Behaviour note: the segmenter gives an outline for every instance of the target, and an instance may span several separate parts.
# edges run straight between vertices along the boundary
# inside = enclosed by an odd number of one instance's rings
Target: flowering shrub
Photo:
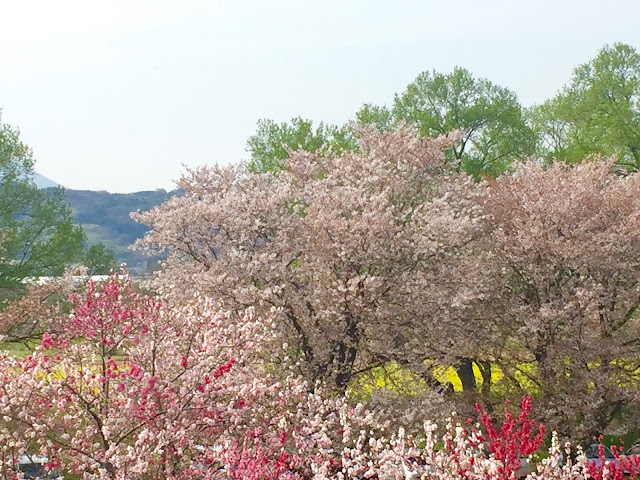
[[[464,423],[452,415],[441,431],[434,423],[425,422],[423,435],[410,438],[402,429],[388,439],[372,436],[370,432],[361,431],[353,447],[343,447],[341,470],[334,476],[315,476],[324,479],[332,478],[347,479],[363,478],[451,480],[514,480],[521,477],[527,480],[616,480],[640,478],[640,457],[633,455],[621,455],[621,448],[610,447],[615,458],[604,458],[604,444],[599,446],[600,459],[588,459],[581,447],[572,450],[571,444],[560,445],[556,433],[552,435],[548,456],[536,463],[531,456],[541,448],[543,442],[544,426],[529,418],[531,399],[525,396],[522,401],[519,415],[515,416],[505,407],[505,418],[498,429],[494,420],[479,406],[480,422],[475,424],[469,419]]]
[[[504,411],[504,421],[500,430],[496,430],[487,412],[482,412],[481,420],[486,432],[489,450],[493,455],[498,464],[498,474],[507,478],[513,477],[520,468],[520,459],[536,452],[542,446],[545,427],[541,424],[536,426],[536,422],[527,417],[531,410],[531,397],[524,397],[521,404],[521,411],[517,418],[513,417],[506,404]],[[478,405],[476,410],[480,411],[482,406]],[[530,436],[535,433],[534,437]]]
[[[605,454],[605,447],[601,442],[598,446],[598,458],[588,462],[587,467],[590,476],[595,480],[605,480],[609,479],[616,480],[621,480],[627,478],[638,478],[640,475],[640,457],[634,455],[623,455],[623,448],[613,445],[608,448],[614,458],[608,458]]]
[[[515,418],[505,407],[505,418],[500,429],[496,429],[491,418],[487,412],[482,412],[480,423],[473,425],[470,418],[463,425],[455,416],[451,417],[440,434],[436,425],[429,422],[425,423],[423,436],[410,439],[401,428],[397,436],[391,437],[387,444],[383,441],[369,443],[371,451],[375,451],[378,475],[387,478],[425,478],[443,480],[463,479],[468,480],[516,479],[521,466],[521,460],[538,450],[543,442],[544,427],[528,417],[531,406],[531,398],[525,397],[522,402],[520,414]],[[481,412],[481,405],[477,410]]]

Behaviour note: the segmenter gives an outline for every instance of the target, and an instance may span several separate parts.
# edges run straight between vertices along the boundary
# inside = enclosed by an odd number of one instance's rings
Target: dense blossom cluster
[[[640,300],[640,175],[615,176],[611,174],[612,161],[597,160],[569,167],[558,163],[547,168],[531,163],[518,166],[514,175],[500,177],[488,187],[484,205],[491,225],[485,247],[501,259],[486,265],[503,288],[490,298],[498,332],[487,353],[488,358],[500,366],[505,375],[526,375],[527,380],[516,383],[521,393],[537,393],[539,416],[565,436],[594,439],[605,429],[618,433],[637,430],[638,372],[636,367],[640,344],[638,310]],[[583,419],[576,425],[578,414]]]
[[[474,280],[472,251],[464,248],[480,233],[480,205],[472,200],[477,190],[468,177],[451,172],[442,150],[451,145],[453,138],[419,140],[411,129],[381,134],[365,131],[361,135],[361,153],[348,152],[336,157],[300,151],[293,152],[283,173],[250,174],[234,168],[207,168],[193,172],[180,183],[186,194],[136,218],[152,226],[150,234],[139,243],[141,247],[169,249],[169,258],[156,283],[159,289],[181,295],[194,292],[212,295],[234,311],[254,306],[261,312],[278,307],[280,332],[300,358],[304,374],[312,381],[327,380],[342,391],[358,371],[393,361],[410,362],[417,370],[424,370],[424,359],[455,349],[442,345],[442,339],[461,339],[465,336],[451,332],[451,322],[471,333],[466,321],[478,283]],[[438,317],[444,321],[430,322],[428,327],[409,319],[432,319]]]

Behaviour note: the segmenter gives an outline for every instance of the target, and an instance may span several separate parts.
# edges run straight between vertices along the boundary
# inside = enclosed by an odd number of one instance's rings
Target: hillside
[[[32,180],[36,185],[39,189],[53,188],[61,185],[52,180],[37,172],[33,172]]]
[[[153,269],[160,257],[149,257],[138,252],[133,251],[128,248],[136,239],[140,238],[148,231],[147,227],[134,222],[130,217],[130,212],[148,210],[162,203],[172,196],[177,194],[177,191],[168,192],[163,189],[152,191],[145,191],[128,194],[114,194],[104,191],[75,190],[65,189],[66,199],[71,206],[76,223],[81,224],[85,232],[89,246],[100,241],[114,251],[118,261],[126,263],[130,270],[140,273],[144,273]]]

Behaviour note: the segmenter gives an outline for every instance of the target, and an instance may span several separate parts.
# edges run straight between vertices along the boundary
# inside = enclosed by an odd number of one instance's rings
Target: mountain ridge
[[[145,211],[163,203],[173,196],[182,194],[179,190],[167,191],[163,189],[130,193],[111,193],[104,191],[67,189],[65,191],[66,202],[71,206],[75,222],[83,227],[89,246],[101,241],[108,248],[114,251],[118,263],[126,263],[128,270],[137,273],[148,273],[157,268],[157,263],[165,256],[149,256],[129,248],[138,238],[142,238],[149,230],[147,226],[139,224],[130,218],[130,212]]]
[[[87,238],[87,245],[90,246],[100,242],[113,251],[119,264],[126,264],[129,271],[140,274],[149,272],[157,268],[157,263],[165,256],[149,256],[129,248],[138,238],[142,238],[150,230],[145,226],[133,221],[130,217],[131,212],[149,210],[158,205],[162,204],[174,195],[182,195],[180,190],[167,191],[163,189],[147,190],[130,193],[112,193],[102,190],[98,191],[66,188],[34,170],[30,178],[40,189],[51,189],[62,186],[65,190],[65,200],[71,208],[75,223],[81,225]]]
[[[31,177],[32,180],[36,185],[39,189],[53,188],[62,186],[60,184],[35,171]]]

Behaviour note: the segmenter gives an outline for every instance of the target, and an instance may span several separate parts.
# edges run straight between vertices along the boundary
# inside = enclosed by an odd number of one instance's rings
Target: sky
[[[0,106],[3,122],[19,129],[22,141],[32,147],[38,172],[68,188],[127,192],[172,188],[186,166],[247,161],[246,140],[255,132],[257,120],[267,117],[282,123],[296,116],[336,124],[347,122],[364,103],[387,104],[423,71],[449,72],[457,65],[514,91],[525,107],[541,102],[557,93],[570,80],[573,67],[591,60],[604,45],[622,41],[640,50],[640,3],[636,0],[503,0],[395,1],[363,0],[106,0],[0,0]]]

